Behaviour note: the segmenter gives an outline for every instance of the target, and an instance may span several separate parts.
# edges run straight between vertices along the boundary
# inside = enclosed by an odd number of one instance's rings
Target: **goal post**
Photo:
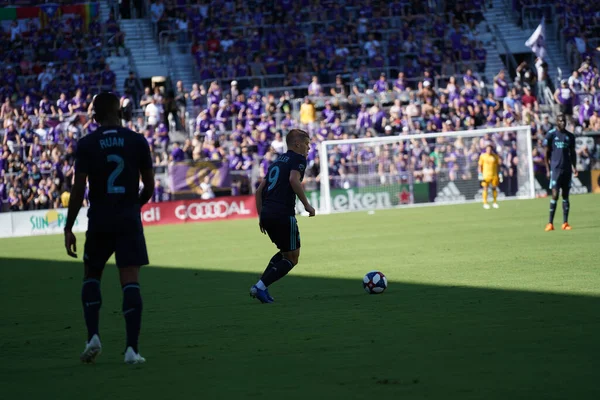
[[[319,147],[320,167],[320,179],[319,190],[308,193],[309,200],[318,211],[325,214],[337,212],[384,209],[418,205],[453,204],[480,201],[483,191],[478,178],[478,159],[489,143],[502,160],[503,181],[499,186],[499,200],[535,198],[535,190],[530,126],[519,126],[461,131],[340,140],[329,140],[321,142]]]

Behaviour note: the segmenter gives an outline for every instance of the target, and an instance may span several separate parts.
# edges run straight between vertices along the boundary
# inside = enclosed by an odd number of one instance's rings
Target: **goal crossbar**
[[[524,135],[526,144],[526,161],[519,157],[522,163],[524,160],[527,164],[527,173],[530,184],[528,190],[527,198],[535,198],[534,176],[534,172],[532,156],[532,135],[530,126],[516,126],[514,127],[507,127],[491,128],[435,133],[428,133],[408,135],[400,135],[384,137],[361,138],[336,140],[326,140],[320,143],[319,149],[320,163],[320,179],[321,183],[320,192],[320,211],[327,213],[332,212],[329,179],[329,159],[327,150],[328,146],[337,146],[345,144],[349,144],[358,145],[363,144],[382,145],[404,141],[426,139],[432,139],[440,137],[452,138],[469,137],[480,137],[486,134],[494,134],[506,132],[514,132],[517,136]]]

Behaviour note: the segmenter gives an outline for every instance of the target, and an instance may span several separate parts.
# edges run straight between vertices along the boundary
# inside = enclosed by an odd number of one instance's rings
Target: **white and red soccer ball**
[[[370,271],[364,276],[363,281],[363,287],[367,293],[372,294],[378,294],[382,293],[386,290],[387,286],[387,279],[383,273],[379,271]]]

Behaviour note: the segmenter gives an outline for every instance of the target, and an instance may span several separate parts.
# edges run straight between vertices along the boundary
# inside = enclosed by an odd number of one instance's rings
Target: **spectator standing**
[[[140,100],[140,96],[142,91],[142,87],[137,78],[134,71],[130,71],[128,76],[125,80],[123,85],[124,93],[130,96],[132,100],[135,105],[139,104]]]
[[[185,89],[182,81],[177,81],[176,86],[175,97],[175,101],[178,112],[179,119],[178,122],[178,129],[182,130],[185,129],[186,117],[187,103],[189,96],[189,92]]]
[[[314,106],[309,97],[305,97],[303,103],[300,108],[300,121],[303,126],[308,129],[312,132],[314,128],[314,124],[316,120],[316,111]]]
[[[160,114],[159,109],[156,105],[156,101],[153,97],[150,101],[150,103],[146,105],[145,111],[146,121],[147,126],[153,128],[154,126],[155,128],[158,123],[160,118]]]
[[[548,78],[547,71],[548,67],[546,62],[542,58],[538,57],[535,62],[535,65],[537,77],[537,82],[536,89],[537,97],[540,103],[545,104],[545,90],[547,86],[547,82]]]

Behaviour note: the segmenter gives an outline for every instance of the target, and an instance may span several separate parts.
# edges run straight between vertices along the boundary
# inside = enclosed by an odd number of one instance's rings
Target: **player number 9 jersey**
[[[290,183],[290,176],[292,171],[295,170],[299,172],[302,180],[303,179],[306,166],[306,158],[302,155],[289,150],[284,154],[280,155],[269,168],[265,178],[266,180],[262,195],[263,206],[261,212],[267,215],[295,215],[295,209],[296,195]]]

